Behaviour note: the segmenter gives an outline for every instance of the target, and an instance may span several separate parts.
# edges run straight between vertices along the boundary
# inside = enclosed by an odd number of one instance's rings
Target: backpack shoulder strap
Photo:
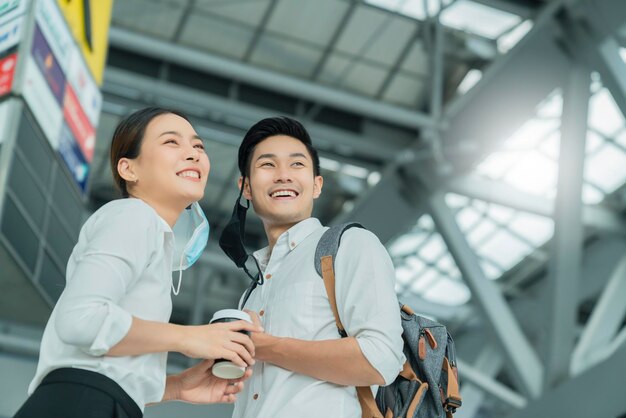
[[[348,223],[330,227],[322,236],[317,246],[314,260],[316,270],[323,280],[331,307],[339,333],[344,338],[348,336],[342,324],[338,314],[335,292],[335,284],[334,263],[339,247],[341,237],[346,230],[355,227],[363,228],[363,226],[357,223]],[[362,418],[383,418],[379,410],[374,399],[371,389],[368,387],[357,387],[356,389],[362,412]]]
[[[342,235],[347,230],[354,227],[366,229],[361,224],[357,223],[346,223],[332,226],[326,230],[318,242],[315,254],[315,267],[318,274],[322,277],[321,259],[325,256],[332,256],[333,260],[334,260],[338,251]],[[334,268],[334,261],[333,266]]]
[[[339,333],[342,337],[348,337],[339,317],[337,307],[335,293],[335,284],[334,263],[339,247],[341,238],[344,232],[353,227],[363,228],[359,223],[347,223],[333,226],[324,232],[317,245],[314,260],[316,271],[322,278],[324,282],[327,294]]]

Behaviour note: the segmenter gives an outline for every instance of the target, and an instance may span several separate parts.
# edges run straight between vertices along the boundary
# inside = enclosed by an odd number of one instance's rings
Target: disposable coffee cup
[[[216,359],[212,368],[212,372],[214,376],[225,379],[234,379],[241,378],[245,373],[246,368],[233,363],[231,361],[224,359]],[[210,321],[211,324],[218,323],[234,322],[236,321],[243,320],[252,323],[251,317],[245,312],[235,309],[223,309],[215,313]],[[249,331],[238,331],[249,336]]]

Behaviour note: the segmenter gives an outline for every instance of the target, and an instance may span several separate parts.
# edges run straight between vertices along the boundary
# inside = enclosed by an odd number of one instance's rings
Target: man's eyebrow
[[[264,158],[276,158],[276,156],[275,154],[267,153],[265,154],[263,154],[258,157],[257,156],[257,161]]]
[[[298,157],[307,159],[307,156],[303,153],[293,153],[289,155],[291,156],[289,157]]]

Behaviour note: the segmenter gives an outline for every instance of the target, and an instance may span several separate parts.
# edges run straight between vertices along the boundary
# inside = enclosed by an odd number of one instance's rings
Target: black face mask
[[[219,245],[228,257],[234,262],[236,266],[243,269],[246,274],[253,282],[247,292],[242,305],[244,305],[253,289],[258,285],[263,285],[263,278],[260,267],[255,257],[247,253],[244,245],[245,227],[246,214],[250,204],[246,199],[246,207],[240,203],[243,191],[243,182],[239,195],[235,203],[231,218],[221,233],[219,241]]]

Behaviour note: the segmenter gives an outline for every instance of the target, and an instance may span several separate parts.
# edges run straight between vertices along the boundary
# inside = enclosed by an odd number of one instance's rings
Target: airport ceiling
[[[207,149],[213,164],[205,199],[202,203],[216,233],[229,216],[236,194],[236,148],[245,130],[262,117],[279,114],[292,115],[304,121],[321,151],[325,186],[323,195],[316,204],[315,213],[325,224],[351,210],[357,198],[377,182],[384,168],[412,146],[426,162],[434,157],[423,132],[434,125],[433,87],[440,84],[439,101],[445,105],[477,81],[475,73],[503,54],[529,29],[528,23],[544,3],[540,1],[500,0],[463,1],[381,0],[354,1],[340,0],[126,0],[114,2],[108,63],[103,87],[105,103],[98,133],[98,143],[91,183],[91,196],[94,208],[116,196],[108,171],[106,155],[112,131],[121,116],[138,107],[155,104],[177,108],[189,114],[208,143]],[[437,26],[433,17],[440,11],[443,36],[441,62],[437,64]],[[263,241],[259,222],[253,222],[249,229],[252,248]]]

